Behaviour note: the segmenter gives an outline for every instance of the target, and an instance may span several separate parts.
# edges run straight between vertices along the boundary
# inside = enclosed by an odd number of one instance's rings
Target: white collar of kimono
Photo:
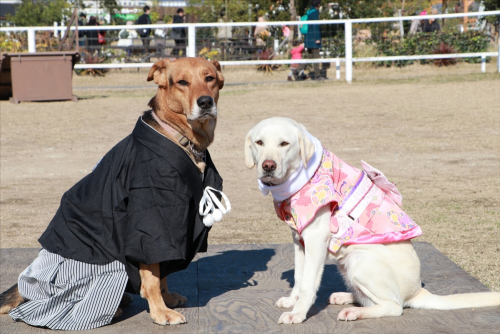
[[[269,186],[265,184],[260,180],[258,180],[259,188],[264,195],[272,194],[274,201],[280,202],[290,197],[299,191],[314,175],[321,162],[323,154],[323,146],[319,140],[306,131],[307,138],[315,145],[315,151],[313,155],[307,163],[307,170],[304,166],[302,162],[298,169],[292,173],[288,179],[284,183],[274,186]]]

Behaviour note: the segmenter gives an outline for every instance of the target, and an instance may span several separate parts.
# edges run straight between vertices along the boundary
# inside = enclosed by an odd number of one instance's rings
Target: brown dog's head
[[[220,65],[216,60],[208,61],[202,58],[184,58],[173,61],[166,59],[157,61],[152,67],[146,81],[154,81],[159,86],[157,93],[149,103],[150,107],[155,111],[159,118],[175,127],[196,145],[198,149],[204,150],[213,140],[217,116],[217,106],[219,95],[219,90],[224,86],[224,78],[222,74]]]

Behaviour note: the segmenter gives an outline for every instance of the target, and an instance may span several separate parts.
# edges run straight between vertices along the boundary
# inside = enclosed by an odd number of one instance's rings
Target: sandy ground
[[[327,148],[352,165],[359,167],[361,158],[381,170],[397,184],[404,197],[404,208],[422,228],[425,234],[417,240],[430,242],[459,265],[493,290],[500,290],[500,124],[500,75],[492,73],[479,74],[479,65],[461,67],[453,72],[428,66],[405,70],[404,75],[392,69],[355,69],[355,80],[351,85],[342,81],[226,86],[221,92],[219,121],[214,144],[209,149],[224,181],[224,190],[231,201],[234,210],[211,230],[209,244],[264,243],[290,243],[291,239],[289,228],[275,216],[271,197],[264,197],[258,190],[254,170],[247,170],[244,163],[243,144],[247,131],[262,119],[273,116],[287,116],[303,123]],[[146,86],[146,71],[111,74],[103,78],[75,77],[73,82],[79,102],[23,103],[16,105],[1,101],[1,176],[0,183],[1,247],[38,247],[37,241],[57,209],[61,195],[76,182],[92,170],[97,161],[115,144],[131,132],[136,121],[155,91],[154,84],[149,83],[150,88],[124,89],[106,89],[106,86]],[[286,78],[286,70],[267,76],[253,70],[226,70],[227,83],[267,81],[272,77]],[[372,80],[375,76],[390,78],[397,74],[397,80]]]

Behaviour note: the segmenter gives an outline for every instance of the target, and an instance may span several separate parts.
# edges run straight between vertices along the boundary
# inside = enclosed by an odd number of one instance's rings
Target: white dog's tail
[[[432,294],[427,290],[422,288],[418,294],[405,303],[405,306],[418,309],[426,309],[447,310],[465,308],[475,308],[500,305],[500,292],[492,292],[472,293],[460,294],[441,296]]]

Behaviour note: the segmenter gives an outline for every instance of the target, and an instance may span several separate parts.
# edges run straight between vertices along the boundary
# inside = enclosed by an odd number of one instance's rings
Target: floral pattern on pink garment
[[[344,245],[360,243],[383,243],[394,242],[411,239],[422,234],[419,226],[375,184],[373,185],[375,193],[361,215],[355,220],[347,219],[347,214],[340,215],[339,206],[348,196],[362,176],[367,177],[362,171],[345,163],[332,153],[324,150],[322,160],[315,174],[301,190],[282,202],[275,202],[275,209],[278,217],[299,233],[311,222],[319,209],[326,205],[330,205],[332,212],[330,224],[330,230],[333,235],[330,242],[329,250],[335,253]]]

